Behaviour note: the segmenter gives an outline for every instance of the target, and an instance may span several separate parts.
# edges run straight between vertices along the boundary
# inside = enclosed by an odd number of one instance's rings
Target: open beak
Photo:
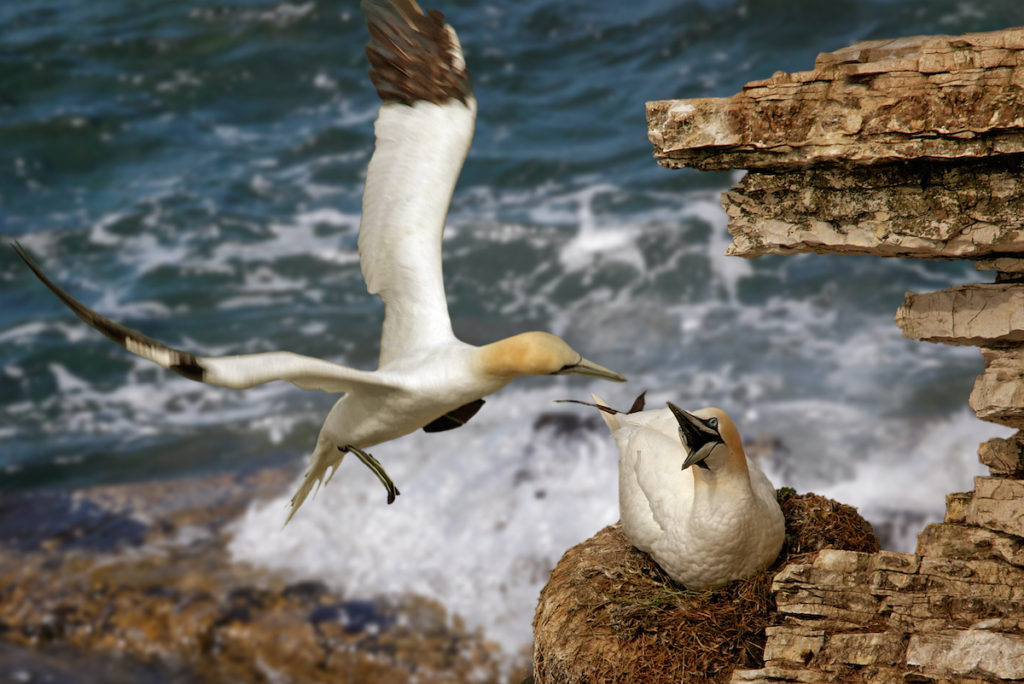
[[[598,364],[581,357],[580,361],[574,364],[565,367],[554,374],[569,374],[603,379],[618,382],[624,382],[627,380],[624,376]]]
[[[704,462],[711,454],[715,447],[724,443],[719,434],[694,415],[669,402],[666,403],[679,424],[680,438],[688,452],[687,456],[682,465],[682,470],[694,465],[700,467],[709,468]]]

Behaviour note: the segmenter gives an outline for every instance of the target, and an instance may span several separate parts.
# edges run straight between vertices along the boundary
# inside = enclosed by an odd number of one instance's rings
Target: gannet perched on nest
[[[677,582],[694,589],[718,586],[753,575],[772,563],[780,551],[785,533],[785,522],[773,485],[758,467],[747,460],[737,428],[727,414],[716,408],[706,408],[690,413],[668,402],[668,409],[642,411],[642,395],[630,413],[617,412],[594,395],[595,402],[620,449],[619,474],[620,515],[623,531],[634,546],[648,553]]]
[[[365,449],[418,430],[439,431],[460,427],[480,409],[484,397],[525,375],[571,374],[624,382],[623,376],[587,360],[557,336],[543,332],[527,332],[480,347],[461,342],[453,334],[444,291],[441,263],[442,234],[450,199],[473,134],[476,105],[458,39],[439,11],[423,12],[413,0],[363,0],[371,40],[366,50],[371,66],[370,76],[383,102],[375,124],[376,146],[368,166],[358,244],[362,271],[370,293],[377,293],[386,304],[377,371],[365,371],[285,351],[220,357],[202,357],[174,349],[113,322],[81,304],[48,279],[18,244],[13,247],[44,284],[83,320],[128,350],[190,379],[239,390],[275,380],[286,380],[304,389],[346,394],[331,409],[322,427],[305,478],[292,499],[289,521],[316,484],[330,480],[346,453],[354,453],[385,484],[390,504],[399,492],[379,462]]]

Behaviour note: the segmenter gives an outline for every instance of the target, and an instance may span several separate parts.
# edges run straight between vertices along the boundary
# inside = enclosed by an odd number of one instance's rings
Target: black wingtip
[[[643,411],[644,407],[645,407],[646,395],[647,390],[645,388],[636,398],[627,413],[631,414]]]
[[[27,252],[17,240],[9,242],[10,246],[15,253],[31,267],[35,265]]]
[[[191,353],[169,347],[136,331],[121,325],[107,318],[87,307],[49,279],[17,241],[11,243],[12,247],[41,282],[81,320],[120,346],[171,370],[188,379],[199,382],[204,382],[206,373],[198,358]],[[147,347],[151,350],[165,350],[171,357],[170,363],[158,361],[153,356],[128,347],[129,340],[139,347]]]

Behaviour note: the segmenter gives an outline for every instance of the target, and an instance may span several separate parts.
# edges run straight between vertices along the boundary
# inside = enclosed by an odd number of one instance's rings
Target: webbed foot
[[[392,504],[400,493],[399,491],[378,460],[366,451],[352,445],[337,448],[343,452],[350,452],[356,455],[377,477],[387,490],[388,494],[387,504]]]

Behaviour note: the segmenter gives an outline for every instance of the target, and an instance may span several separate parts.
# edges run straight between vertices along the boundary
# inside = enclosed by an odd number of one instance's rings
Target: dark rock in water
[[[385,603],[378,601],[358,600],[329,605],[318,606],[309,616],[309,621],[316,625],[326,622],[337,622],[347,634],[379,633],[385,630],[394,623],[395,615]]]
[[[317,581],[292,582],[233,563],[227,555],[225,525],[256,497],[277,494],[291,483],[289,471],[260,471],[244,474],[98,488],[76,492],[37,492],[4,497],[0,513],[0,681],[57,682],[274,682],[403,682],[415,678],[439,682],[496,681],[506,664],[499,649],[452,617],[436,602],[414,596],[354,598],[344,596]]]
[[[87,499],[78,498],[64,490],[43,490],[9,493],[4,495],[0,502],[0,545],[23,551],[37,550],[47,543],[69,548],[106,552],[125,546],[137,546],[144,542],[147,529],[146,525],[133,518],[108,510]]]
[[[290,584],[284,588],[283,593],[284,597],[291,598],[308,603],[318,603],[323,595],[329,593],[329,589],[323,582],[317,581],[303,581]]]
[[[540,414],[534,421],[533,426],[534,431],[552,430],[556,437],[570,437],[579,433],[593,431],[601,427],[602,423],[598,415],[582,415],[572,412],[548,411]]]

